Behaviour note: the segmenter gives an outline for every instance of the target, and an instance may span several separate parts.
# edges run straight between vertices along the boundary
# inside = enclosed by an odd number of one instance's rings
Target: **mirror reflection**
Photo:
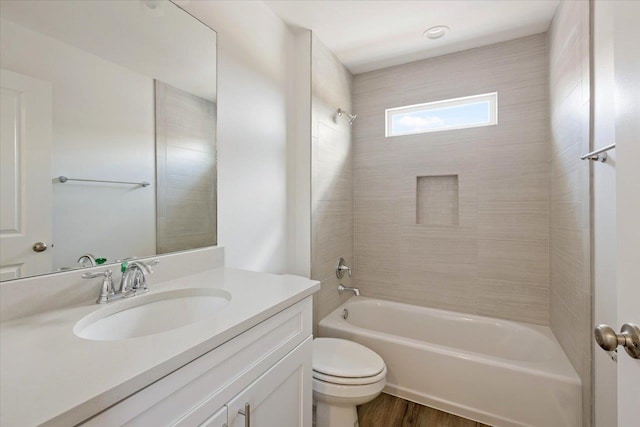
[[[145,256],[216,245],[216,33],[169,1],[2,1],[0,5],[1,148],[0,157],[0,281],[64,270],[116,262],[121,259]]]

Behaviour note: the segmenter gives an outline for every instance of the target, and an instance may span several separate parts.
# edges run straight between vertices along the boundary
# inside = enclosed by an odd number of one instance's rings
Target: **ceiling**
[[[266,4],[286,22],[294,26],[312,30],[321,41],[355,74],[513,39],[547,31],[560,0],[422,0],[407,1],[323,0],[274,1],[266,0]],[[450,33],[441,39],[433,40],[421,37],[427,28],[437,25],[445,25],[451,28]]]

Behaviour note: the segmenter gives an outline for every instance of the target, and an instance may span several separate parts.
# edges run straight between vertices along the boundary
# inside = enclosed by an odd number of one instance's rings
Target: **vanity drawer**
[[[233,396],[246,387],[311,335],[312,327],[312,296],[307,298],[264,321],[170,374],[84,422],[82,426],[108,426],[121,425],[134,426],[167,425],[196,426],[201,424],[225,405]]]

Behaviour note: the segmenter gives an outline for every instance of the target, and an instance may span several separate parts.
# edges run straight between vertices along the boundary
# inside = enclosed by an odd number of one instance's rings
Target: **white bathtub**
[[[378,353],[384,360],[388,368],[386,393],[467,418],[495,426],[581,427],[581,381],[549,328],[545,327],[361,297],[354,297],[319,322],[319,336],[349,339],[365,345]],[[345,309],[349,311],[346,321],[342,316]]]

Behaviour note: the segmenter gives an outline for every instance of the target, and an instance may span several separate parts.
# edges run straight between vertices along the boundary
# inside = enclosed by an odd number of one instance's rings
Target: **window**
[[[485,94],[445,100],[421,104],[388,109],[385,111],[386,117],[386,137],[466,128],[497,125],[497,92]]]

